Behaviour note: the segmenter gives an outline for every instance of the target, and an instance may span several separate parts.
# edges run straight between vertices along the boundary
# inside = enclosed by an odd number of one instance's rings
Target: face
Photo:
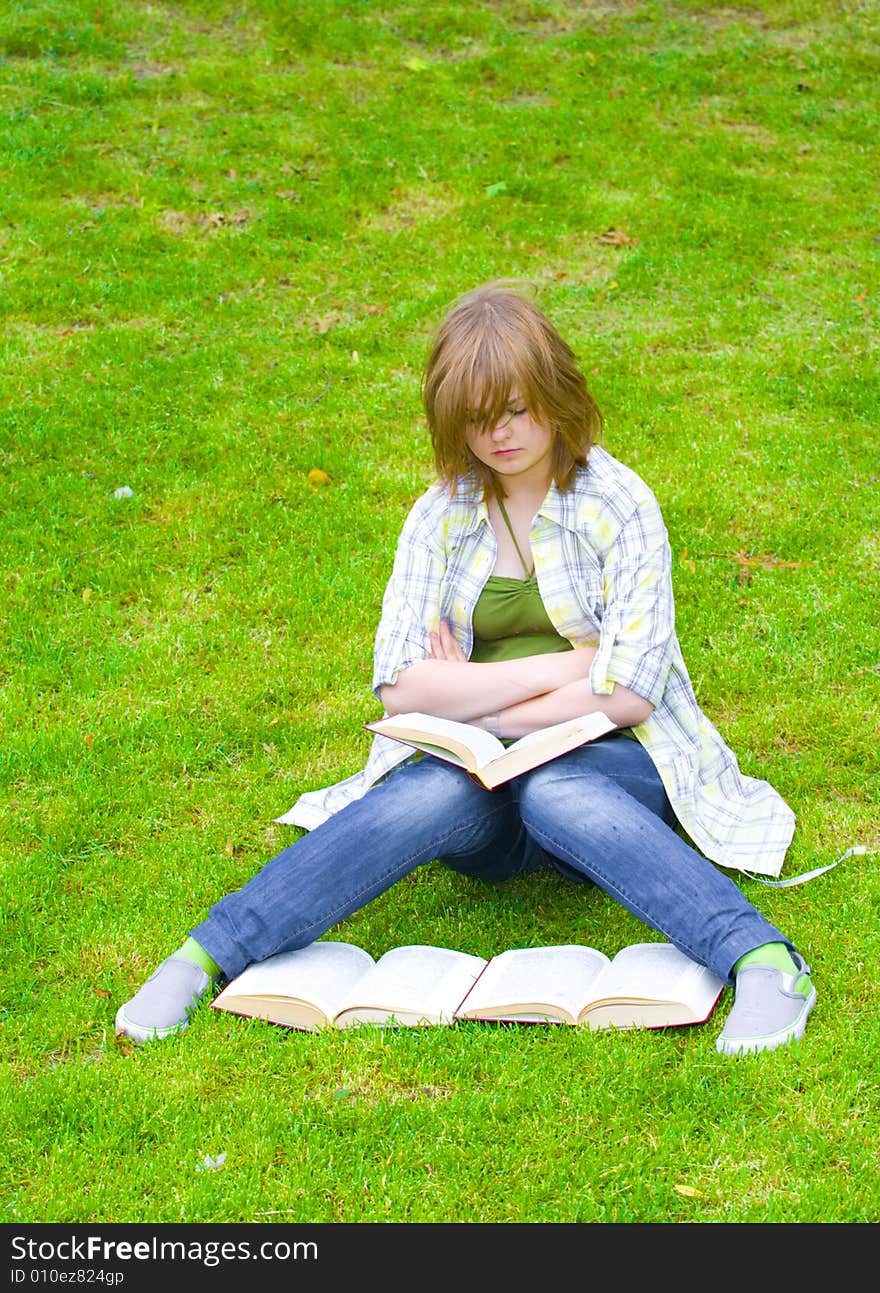
[[[517,483],[549,486],[552,473],[552,458],[554,435],[552,429],[535,420],[521,402],[517,393],[513,393],[508,403],[507,411],[494,428],[486,429],[470,426],[466,432],[466,443],[476,459],[512,484]]]

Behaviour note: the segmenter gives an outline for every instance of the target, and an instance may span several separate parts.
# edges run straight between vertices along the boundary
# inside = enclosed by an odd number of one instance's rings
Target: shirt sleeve
[[[439,627],[440,586],[445,568],[445,560],[441,545],[432,534],[421,503],[417,503],[407,518],[398,541],[392,572],[384,594],[381,615],[374,642],[374,665],[372,687],[378,697],[380,687],[394,684],[400,672],[416,662],[427,658],[430,652],[430,633]]]
[[[642,501],[621,528],[607,555],[604,567],[604,613],[598,650],[591,667],[590,682],[594,694],[610,694],[615,684],[626,687],[656,707],[662,699],[671,667],[674,638],[674,608],[671,574],[671,556],[666,529],[656,499]]]

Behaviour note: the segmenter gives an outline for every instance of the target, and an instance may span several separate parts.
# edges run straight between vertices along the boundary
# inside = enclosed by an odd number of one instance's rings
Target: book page
[[[657,1029],[703,1023],[711,1013],[719,994],[713,993],[707,1000],[704,1008],[697,1012],[679,1003],[642,1001],[634,1002],[608,1001],[589,1008],[582,1017],[582,1021],[591,1031],[611,1027],[618,1029]]]
[[[724,986],[724,981],[668,943],[643,943],[631,945],[619,951],[594,987],[594,1001],[605,1001],[615,999],[630,1002],[667,1002],[680,1003],[698,1015],[710,1007]]]
[[[302,949],[281,953],[250,965],[224,988],[212,1004],[219,1009],[227,1009],[242,1013],[253,1013],[247,1007],[249,1001],[260,1000],[275,1003],[287,999],[309,1003],[328,1019],[332,1018],[360,978],[375,965],[374,959],[364,950],[351,944],[329,941],[318,941]],[[285,1018],[277,1018],[276,1022],[297,1023],[289,1011],[284,1011]],[[260,1012],[260,1017],[275,1018],[282,1013],[277,1009],[271,1013]]]
[[[530,733],[516,741],[507,748],[507,753],[537,745],[542,745],[548,742],[553,743],[575,732],[583,737],[583,743],[615,729],[617,725],[602,712],[598,711],[591,714],[562,722]]]
[[[473,759],[469,756],[467,762],[456,753],[446,747],[437,745],[421,739],[409,738],[402,743],[412,745],[416,749],[467,770],[473,765]]]
[[[575,1021],[583,1005],[592,997],[592,986],[609,964],[608,958],[597,949],[576,945],[563,945],[554,947],[512,949],[492,958],[457,1014],[459,1018],[516,1018],[538,1021],[543,1017]]]
[[[614,729],[616,725],[601,712],[590,715],[533,732],[513,744],[491,764],[484,774],[484,782],[490,789],[519,774],[581,746]]]
[[[485,959],[454,950],[427,946],[412,945],[393,949],[385,953],[352,989],[336,1020],[338,1027],[347,1027],[360,1022],[388,1022],[391,1015],[398,1024],[452,1024],[456,1009],[486,965]]]
[[[504,747],[497,737],[479,727],[418,712],[409,712],[366,725],[372,731],[413,744],[432,752],[431,746],[443,745],[443,738],[449,739],[449,749],[463,758],[465,750],[472,753],[474,766],[480,766],[503,752]]]

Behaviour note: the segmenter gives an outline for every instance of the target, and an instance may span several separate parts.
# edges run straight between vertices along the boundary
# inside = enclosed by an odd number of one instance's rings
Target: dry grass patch
[[[190,212],[165,209],[159,214],[159,223],[165,231],[178,236],[195,231],[214,232],[223,229],[241,230],[260,218],[259,214],[250,209],[242,209],[231,212],[216,211],[206,212]]]
[[[422,224],[447,217],[463,206],[463,197],[451,186],[426,183],[391,190],[392,201],[364,222],[365,228],[396,236]]]

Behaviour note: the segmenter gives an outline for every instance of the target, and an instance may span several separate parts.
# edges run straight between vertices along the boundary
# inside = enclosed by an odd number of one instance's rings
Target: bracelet
[[[493,714],[485,716],[483,720],[484,729],[497,738],[501,737],[499,715],[497,712]]]

